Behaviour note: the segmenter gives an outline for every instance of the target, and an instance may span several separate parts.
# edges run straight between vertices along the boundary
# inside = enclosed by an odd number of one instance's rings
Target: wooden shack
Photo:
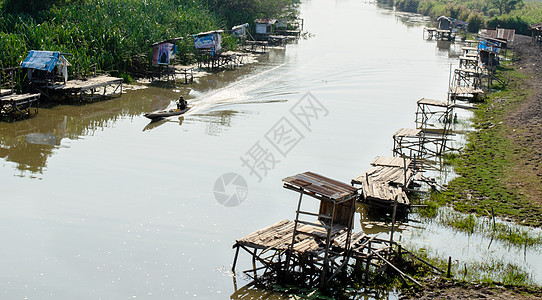
[[[68,67],[71,65],[65,57],[72,54],[67,53],[63,53],[56,51],[47,51],[31,50],[20,66],[27,71],[27,79],[31,85],[35,85],[52,84],[56,82],[61,82],[66,83],[68,80]]]
[[[221,50],[221,46],[222,36],[223,30],[216,30],[212,31],[204,32],[193,35],[195,48],[199,53],[204,53],[212,55],[219,54]]]
[[[190,67],[182,67],[176,66],[177,42],[183,40],[182,36],[177,38],[175,38],[157,42],[151,45],[153,51],[152,62],[152,69],[150,72],[150,77],[152,81],[157,80],[164,80],[168,81],[171,79],[177,82],[178,78],[184,79],[184,83],[188,83],[193,81],[193,69]]]
[[[269,18],[263,19],[264,18],[260,19],[257,19],[253,22],[255,22],[255,30],[256,38],[259,39],[267,39],[269,35],[273,33],[274,26],[278,20],[274,19],[267,19]]]
[[[243,41],[246,39],[247,35],[247,29],[249,26],[248,22],[244,24],[238,25],[232,27],[232,34],[239,39]]]
[[[177,52],[177,48],[176,41],[183,40],[182,36],[177,38],[171,39],[158,42],[152,44],[153,53],[152,66],[167,66],[173,63]]]
[[[33,90],[39,93],[47,99],[55,100],[72,99],[82,101],[93,101],[99,99],[104,99],[115,96],[120,96],[122,92],[122,85],[123,79],[106,75],[74,80],[68,80],[68,66],[72,66],[65,58],[70,53],[63,53],[56,51],[42,51],[32,50],[20,66],[27,72],[27,78]]]

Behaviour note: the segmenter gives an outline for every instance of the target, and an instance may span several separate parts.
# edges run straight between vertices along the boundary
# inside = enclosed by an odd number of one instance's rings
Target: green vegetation
[[[479,215],[491,216],[491,209],[493,209],[496,216],[516,221],[524,225],[542,226],[542,208],[531,204],[521,192],[514,185],[510,176],[510,170],[514,170],[517,162],[525,151],[517,143],[513,143],[507,138],[511,130],[503,124],[504,117],[528,96],[531,91],[521,88],[525,75],[514,70],[507,63],[498,69],[499,78],[508,78],[509,83],[507,87],[498,86],[501,90],[490,95],[485,102],[480,104],[475,112],[473,122],[477,130],[468,134],[468,143],[459,156],[452,156],[445,161],[451,163],[459,177],[450,182],[447,189],[440,194],[433,193],[431,200],[437,204],[452,203],[455,209],[459,211]],[[429,215],[433,212],[422,209],[422,213]]]
[[[235,22],[252,22],[255,18],[263,15],[277,17],[287,8],[294,7],[298,0],[284,0],[268,2],[257,0],[214,1],[207,0],[46,0],[21,1],[17,0],[4,0],[0,5],[3,12],[0,16],[0,67],[18,66],[24,58],[29,50],[48,50],[72,53],[69,61],[83,74],[95,68],[109,71],[114,70],[130,74],[143,74],[149,65],[152,52],[150,45],[154,42],[181,36],[186,38],[184,42],[179,43],[179,52],[181,60],[188,61],[193,47],[192,34],[204,31],[219,29],[227,29],[226,26]],[[235,40],[226,36],[222,47],[231,48]],[[245,9],[235,10],[241,6]]]
[[[453,261],[451,265],[451,275],[454,281],[479,282],[489,284],[499,284],[517,286],[527,286],[536,287],[533,276],[529,272],[522,267],[514,264],[504,262],[500,259],[489,258],[483,261]],[[418,256],[443,270],[447,270],[447,260],[440,257],[430,249],[420,248],[416,249],[407,249]],[[413,263],[417,268],[418,272],[410,275],[420,278],[426,277],[433,274],[430,268],[421,266],[419,262]]]
[[[465,1],[459,0],[377,0],[378,3],[394,6],[399,10],[420,13],[435,18],[443,15],[465,21],[469,23],[468,28],[469,32],[476,32],[481,28],[487,27],[491,28],[502,27],[500,28],[516,29],[516,33],[528,34],[528,25],[540,22],[542,22],[542,2],[538,1],[506,0],[469,0]]]

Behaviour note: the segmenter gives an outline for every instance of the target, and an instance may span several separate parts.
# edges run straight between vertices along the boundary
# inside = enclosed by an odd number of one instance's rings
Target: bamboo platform
[[[38,88],[36,89],[49,98],[55,98],[61,96],[81,100],[90,101],[106,99],[112,97],[122,95],[122,85],[124,79],[105,75],[89,78],[85,80],[70,80],[65,83],[56,83],[48,85],[42,88]]]
[[[415,129],[407,129],[403,128],[398,130],[393,136],[394,141],[393,154],[400,156],[405,155],[408,157],[413,157],[414,155],[419,158],[427,158],[441,155],[447,148],[446,145],[449,133],[446,126],[444,130],[432,129],[433,130]]]
[[[449,90],[449,93],[450,99],[457,100],[455,99],[464,100],[475,100],[479,98],[480,96],[484,94],[484,92],[482,89],[473,87],[471,86],[451,86]]]
[[[405,210],[410,205],[410,201],[405,191],[413,182],[416,172],[411,159],[404,157],[388,157],[378,156],[371,163],[372,167],[357,177],[351,180],[352,186],[361,185],[362,189],[361,199],[370,205],[387,209],[392,208],[396,202],[400,210]]]
[[[208,51],[199,51],[197,55],[198,61],[198,67],[205,67],[213,69],[221,68],[236,67],[242,65],[244,59],[246,55],[242,53],[230,51],[222,53],[212,53]]]
[[[427,32],[427,37],[428,39],[432,39],[434,38],[438,40],[444,40],[451,41],[455,39],[455,36],[451,30],[443,30],[435,28],[424,28],[423,36],[425,37]]]
[[[478,57],[466,56],[464,55],[459,57],[459,67],[462,68],[473,68],[478,66]]]
[[[258,271],[263,270],[263,275],[270,276],[291,277],[302,278],[302,281],[311,286],[318,284],[322,286],[331,280],[339,273],[344,271],[350,257],[352,242],[358,242],[363,237],[358,235],[353,240],[352,229],[358,189],[347,184],[310,172],[306,172],[283,178],[284,188],[300,193],[296,213],[295,221],[284,220],[237,240],[233,246],[236,250],[233,267],[235,269],[239,250],[242,249],[252,255],[253,263],[253,269],[244,272],[247,274],[252,273],[253,278],[256,278]],[[310,212],[301,210],[304,194],[321,202],[319,212]],[[257,261],[262,267],[256,266]]]
[[[373,166],[378,166],[397,167],[399,168],[407,166],[405,167],[410,168],[413,161],[409,158],[395,157],[377,156],[370,164]]]
[[[250,52],[257,53],[266,53],[269,46],[269,45],[268,41],[256,41],[246,40],[243,49]]]
[[[423,33],[423,37],[425,38],[427,32],[427,38],[430,39],[434,38],[436,35],[437,28],[424,28]]]
[[[152,70],[148,71],[148,75],[151,81],[172,81],[176,83],[183,83],[185,84],[192,83],[194,78],[193,72],[194,68],[189,66],[172,66],[166,65],[168,66],[157,65],[159,66],[153,66]]]
[[[0,97],[0,116],[3,117],[14,118],[27,117],[31,115],[32,111],[37,114],[40,94],[28,94],[13,94],[5,95]]]
[[[375,253],[386,255],[390,249],[388,241],[380,239],[375,235],[370,236],[362,232],[351,233],[346,227],[340,225],[331,236],[331,243],[327,247],[326,238],[326,233],[317,227],[309,225],[300,226],[301,231],[312,232],[316,234],[297,234],[292,248],[292,241],[296,221],[282,220],[270,226],[256,231],[236,240],[233,246],[236,250],[233,267],[235,271],[240,248],[253,256],[253,268],[242,272],[254,279],[259,277],[282,276],[282,272],[294,265],[298,272],[297,275],[305,277],[305,283],[309,286],[316,286],[320,282],[322,269],[325,264],[321,255],[328,250],[343,258],[343,261],[335,260],[334,265],[341,266],[341,270],[347,265],[355,263],[359,265],[364,263],[366,268],[372,266],[379,265]],[[288,260],[287,256],[295,257],[294,261]]]
[[[479,89],[482,84],[482,78],[484,74],[481,68],[459,68],[454,70],[454,85],[459,86],[469,86],[475,89]]]
[[[299,196],[295,220],[283,220],[238,239],[234,243],[235,254],[232,267],[234,274],[241,249],[252,257],[252,267],[242,272],[256,281],[273,285],[278,284],[293,284],[303,287],[313,288],[317,286],[322,287],[349,266],[363,271],[367,282],[371,272],[380,272],[389,266],[414,283],[421,285],[388,261],[391,256],[401,252],[401,247],[393,239],[396,208],[392,217],[392,229],[388,240],[379,239],[378,235],[369,235],[363,232],[353,232],[353,223],[358,189],[344,183],[310,172],[306,172],[283,178],[284,188],[298,192]],[[400,169],[398,158],[377,157],[373,162],[376,167]],[[301,211],[304,194],[321,202],[318,212]],[[246,295],[247,289],[237,290],[234,276],[235,297]],[[403,165],[412,163],[409,159],[401,158]],[[317,219],[307,222],[307,218]],[[395,252],[394,247],[400,250]]]

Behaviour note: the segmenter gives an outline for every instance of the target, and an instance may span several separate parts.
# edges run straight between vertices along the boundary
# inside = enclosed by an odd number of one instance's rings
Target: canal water
[[[283,189],[281,179],[300,172],[311,171],[346,182],[363,172],[376,155],[390,156],[393,144],[392,135],[398,128],[414,128],[416,101],[421,98],[445,99],[451,64],[456,67],[458,62],[452,46],[424,40],[422,34],[426,19],[379,8],[374,3],[351,0],[309,0],[301,4],[301,16],[310,35],[283,49],[273,49],[252,64],[202,77],[190,85],[150,85],[144,89],[129,91],[116,99],[85,105],[63,105],[41,109],[35,118],[14,123],[0,123],[0,177],[2,192],[0,203],[0,297],[7,299],[184,299],[190,297],[213,299],[236,298],[235,290],[249,282],[241,273],[234,278],[230,271],[234,253],[232,249],[235,239],[284,219],[294,219],[297,195]],[[151,123],[142,113],[172,106],[181,94],[194,107],[184,116]],[[250,257],[240,254],[238,269],[250,268]],[[359,213],[355,229],[359,231],[363,216]],[[419,234],[408,234],[413,239],[427,240]]]

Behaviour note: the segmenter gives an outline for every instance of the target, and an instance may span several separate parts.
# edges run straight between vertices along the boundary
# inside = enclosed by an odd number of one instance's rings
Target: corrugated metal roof
[[[515,37],[515,29],[505,29],[500,28],[496,29],[482,29],[481,32],[482,35],[485,35],[490,38],[503,40],[509,43],[513,42]]]
[[[313,193],[330,199],[335,200],[354,195],[358,189],[340,181],[334,180],[318,174],[310,172],[306,172],[284,178],[285,187],[293,187],[297,189],[301,189],[305,192]]]

